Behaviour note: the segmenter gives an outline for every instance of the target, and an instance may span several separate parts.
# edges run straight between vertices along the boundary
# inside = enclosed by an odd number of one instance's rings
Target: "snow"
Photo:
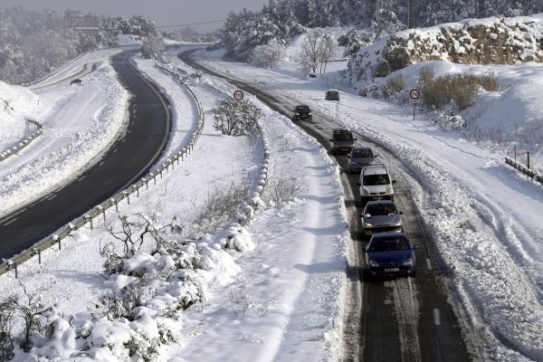
[[[206,124],[192,153],[129,204],[121,203],[118,212],[140,226],[147,220],[157,229],[173,220],[183,228],[181,235],[171,236],[183,242],[177,254],[153,255],[143,252],[153,248],[152,243],[124,262],[119,273],[105,277],[101,250],[123,247],[106,231],[118,228],[119,221],[113,210],[108,211],[106,225],[98,218],[93,229],[85,225],[64,242],[62,252],[53,248],[43,253],[41,265],[33,258],[18,268],[19,280],[11,272],[0,276],[0,295],[23,294],[21,284],[30,295],[40,295],[42,306],[55,306],[55,333],[49,341],[37,341],[31,354],[48,358],[106,361],[128,359],[127,344],[135,351],[152,347],[157,336],[166,331],[173,342],[162,344],[153,360],[162,361],[238,361],[269,361],[338,360],[342,358],[343,290],[345,286],[346,256],[350,239],[338,167],[319,144],[285,117],[268,109],[249,93],[246,97],[263,108],[262,137],[249,142],[248,138],[223,136],[211,126],[214,101],[230,96],[236,88],[217,78],[205,76],[201,84],[185,76],[193,71],[178,61],[175,52],[169,52],[157,68],[155,61],[134,58],[138,68],[161,87],[171,100],[175,125],[164,160],[186,146],[198,122],[197,109],[179,79],[185,79],[206,113]],[[354,90],[341,82],[338,72],[346,63],[331,63],[324,78],[305,79],[292,61],[270,70],[220,60],[213,54],[199,52],[202,61],[220,71],[247,80],[305,104],[397,153],[405,166],[392,169],[408,182],[438,251],[450,272],[450,285],[474,335],[484,336],[479,353],[486,359],[501,361],[543,360],[543,309],[540,302],[543,274],[540,217],[543,211],[543,188],[503,163],[514,140],[512,134],[523,131],[527,137],[540,127],[543,96],[538,90],[543,78],[543,65],[532,63],[510,66],[457,65],[445,61],[420,63],[401,71],[409,88],[416,85],[420,67],[431,66],[436,74],[494,72],[501,86],[499,93],[481,93],[478,104],[458,115],[476,124],[483,137],[478,140],[458,131],[439,128],[430,113],[413,118],[409,107],[355,95]],[[4,215],[19,202],[28,202],[60,184],[94,159],[122,130],[127,99],[107,62],[112,50],[92,59],[101,64],[96,71],[79,77],[84,81],[82,87],[48,81],[32,93],[27,89],[1,84],[0,99],[33,99],[34,109],[13,105],[14,110],[1,109],[2,151],[28,136],[26,118],[31,117],[44,126],[44,133],[18,154],[0,162],[0,215]],[[252,199],[243,212],[251,219],[245,227],[230,219],[225,228],[195,240],[187,237],[196,233],[195,216],[215,190],[228,190],[246,184]],[[143,295],[133,320],[113,319],[97,305],[101,295],[118,294],[140,282],[142,274],[161,277],[151,280],[153,293]],[[268,187],[286,179],[295,182],[296,196],[275,203]],[[325,102],[322,95],[328,88],[339,88],[342,92],[340,102]],[[169,318],[163,312],[180,302],[195,304]],[[80,59],[64,69],[64,74],[78,73],[84,60]],[[264,194],[256,196],[263,169],[267,170]],[[535,159],[543,157],[539,144],[531,144]],[[29,360],[28,355],[18,351],[15,361]],[[85,336],[89,349],[82,353],[81,336]],[[510,142],[497,142],[498,134]],[[267,145],[270,159],[265,160]]]

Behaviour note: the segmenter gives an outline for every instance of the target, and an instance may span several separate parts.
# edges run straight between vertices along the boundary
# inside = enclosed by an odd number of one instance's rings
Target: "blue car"
[[[370,277],[381,276],[387,277],[398,276],[409,276],[414,277],[416,274],[416,260],[415,251],[419,246],[412,245],[408,238],[404,233],[381,233],[372,235],[372,236],[367,246],[364,250],[365,258],[365,275]]]

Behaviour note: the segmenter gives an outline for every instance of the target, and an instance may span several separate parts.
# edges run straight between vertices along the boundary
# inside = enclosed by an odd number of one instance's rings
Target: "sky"
[[[184,260],[198,260],[198,267],[182,269],[183,276],[169,279],[173,257],[151,257],[146,248],[128,261],[117,275],[104,275],[99,248],[116,246],[97,218],[95,227],[84,226],[63,242],[62,252],[53,248],[42,254],[42,265],[34,258],[19,267],[19,281],[11,272],[0,276],[0,296],[10,292],[22,293],[21,283],[30,295],[40,295],[41,304],[57,306],[48,320],[55,320],[56,331],[51,339],[39,339],[31,355],[98,361],[122,360],[128,352],[121,347],[131,340],[144,346],[166,328],[176,342],[160,346],[156,361],[208,361],[285,361],[342,360],[343,290],[346,284],[345,264],[350,255],[351,240],[344,206],[347,195],[338,179],[341,170],[324,148],[287,118],[267,108],[249,93],[245,97],[262,107],[261,142],[223,136],[211,126],[210,113],[216,100],[231,96],[236,87],[208,75],[200,82],[185,76],[192,71],[171,51],[157,69],[153,60],[136,59],[137,66],[169,95],[174,113],[174,132],[163,159],[171,157],[188,144],[199,121],[190,93],[177,81],[185,78],[208,118],[191,154],[180,163],[128,204],[120,203],[120,213],[139,221],[144,216],[156,226],[178,213],[179,223],[189,230],[204,201],[198,195],[241,182],[252,184],[250,202],[240,205],[251,222],[244,228],[231,221],[226,229],[183,247]],[[453,301],[461,307],[473,338],[480,338],[477,352],[479,360],[508,361],[543,361],[543,308],[538,298],[543,273],[540,216],[543,212],[543,189],[504,163],[508,147],[489,140],[473,140],[457,130],[440,128],[433,117],[423,114],[413,119],[409,105],[358,96],[353,88],[341,83],[339,73],[346,63],[331,63],[325,77],[304,78],[292,57],[272,70],[219,60],[220,52],[198,53],[198,59],[217,70],[258,84],[279,97],[310,105],[313,111],[373,140],[397,154],[402,163],[385,158],[395,176],[407,183],[444,263],[450,269],[450,285],[456,287]],[[46,132],[19,154],[1,162],[10,174],[1,178],[0,205],[4,205],[21,181],[27,179],[28,169],[50,188],[59,182],[46,171],[65,165],[66,172],[80,168],[78,156],[61,149],[87,149],[85,134],[107,135],[115,132],[91,132],[100,127],[116,129],[118,122],[104,123],[112,109],[126,109],[126,101],[117,90],[111,68],[106,65],[83,77],[84,86],[69,86],[66,77],[77,73],[84,65],[110,53],[86,55],[33,90],[16,87],[0,88],[0,96],[15,94],[42,101],[33,108],[19,107],[0,116],[1,128],[10,130],[11,140],[0,146],[6,148],[23,140],[32,130],[23,122],[28,111],[51,132],[69,119],[80,118],[80,124],[61,129],[70,141],[40,154],[31,151],[49,136]],[[538,64],[503,66],[457,65],[445,61],[420,64],[401,71],[410,88],[422,65],[434,67],[436,74],[494,72],[503,87],[497,92],[480,94],[476,104],[460,116],[478,119],[485,131],[507,128],[507,120],[495,116],[493,125],[485,120],[507,109],[519,120],[533,120],[541,111],[543,97],[537,89],[543,78],[543,67]],[[133,321],[94,319],[97,297],[136,283],[141,270],[166,279],[159,287],[148,285],[149,296]],[[268,188],[287,174],[296,182],[295,196],[275,203]],[[200,290],[206,298],[171,320],[160,313],[173,303],[194,297]],[[104,99],[71,107],[65,99],[84,99],[83,93],[99,94],[96,89],[105,89]],[[340,102],[324,101],[324,91],[332,87],[341,90]],[[76,335],[83,335],[90,348],[83,359]],[[289,46],[288,54],[297,54],[302,37]],[[116,213],[109,209],[107,223],[115,227]],[[10,222],[4,209],[0,209],[0,223]],[[23,182],[26,194],[36,186]],[[20,352],[14,361],[23,361],[25,356]],[[57,108],[55,118],[46,111]]]
[[[1,0],[0,7],[15,6],[20,6],[32,9],[51,9],[62,12],[68,9],[80,11],[84,14],[89,12],[97,15],[120,16],[128,19],[134,15],[141,15],[154,21],[158,27],[175,25],[190,26],[199,31],[208,31],[221,27],[230,12],[236,13],[245,8],[252,11],[260,11],[267,0],[202,0],[198,1],[184,0],[156,0],[152,1],[144,0],[40,0]],[[163,28],[167,30],[176,28]]]

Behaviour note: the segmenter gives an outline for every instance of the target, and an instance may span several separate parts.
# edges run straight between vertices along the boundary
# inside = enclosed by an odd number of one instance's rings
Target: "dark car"
[[[335,90],[329,90],[325,92],[325,100],[335,100],[339,101],[339,91]]]
[[[386,277],[397,276],[409,276],[414,277],[416,274],[416,260],[415,251],[419,247],[412,244],[404,233],[379,233],[372,236],[367,246],[363,251],[365,255],[365,264],[364,275],[368,277],[382,276]]]
[[[347,173],[354,173],[361,172],[363,167],[375,164],[376,156],[370,147],[355,147],[351,150],[347,167]]]
[[[334,129],[332,133],[332,138],[330,139],[331,143],[331,154],[344,154],[348,153],[353,149],[355,140],[351,131],[346,129]]]
[[[365,235],[371,235],[382,232],[402,232],[402,221],[401,216],[403,213],[399,211],[393,201],[387,200],[379,200],[377,201],[368,201],[365,205],[361,218],[362,224],[362,233]]]
[[[306,105],[299,105],[295,107],[293,115],[293,121],[306,120],[312,121],[312,113],[310,107]]]

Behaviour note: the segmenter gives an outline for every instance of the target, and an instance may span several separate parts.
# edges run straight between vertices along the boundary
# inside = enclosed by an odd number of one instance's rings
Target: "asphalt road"
[[[362,249],[368,241],[361,236],[360,219],[362,208],[357,184],[359,176],[342,173],[341,180],[346,192],[345,205],[348,212],[353,243],[350,247],[347,275],[349,281],[348,296],[345,308],[344,361],[429,361],[468,361],[474,359],[468,351],[468,342],[464,340],[459,322],[450,301],[450,291],[447,286],[446,271],[440,267],[439,258],[434,249],[431,236],[425,228],[410,194],[405,177],[416,179],[416,175],[411,175],[394,154],[358,134],[358,144],[371,146],[390,164],[397,182],[395,186],[395,201],[404,214],[404,224],[411,241],[421,247],[417,252],[417,278],[402,278],[369,282],[362,280],[363,256]],[[253,94],[273,109],[290,118],[297,101],[274,94],[270,94],[248,83],[219,74],[203,67],[190,58],[189,52],[180,53],[179,57],[193,67],[226,79],[241,89]],[[296,123],[329,150],[329,140],[333,128],[340,127],[332,121],[313,112],[313,122],[300,121]],[[335,156],[336,161],[344,169],[346,165],[346,156]]]
[[[159,158],[165,147],[171,127],[171,117],[168,102],[159,92],[157,88],[147,81],[129,65],[129,58],[134,52],[125,52],[115,57],[112,63],[122,83],[134,95],[130,108],[129,123],[124,137],[113,144],[109,151],[94,165],[83,173],[77,180],[37,201],[18,210],[0,221],[0,258],[10,258],[24,250],[30,248],[38,241],[50,235],[60,228],[138,180],[144,175]]]

